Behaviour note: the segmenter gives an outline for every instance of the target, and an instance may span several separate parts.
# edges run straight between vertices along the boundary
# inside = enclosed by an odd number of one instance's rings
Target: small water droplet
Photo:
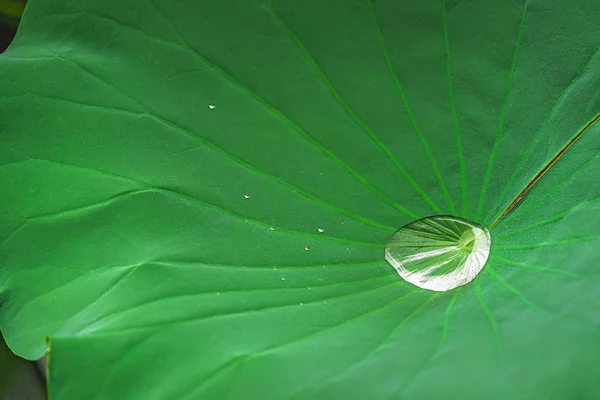
[[[215,109],[216,106],[214,105],[216,104],[210,103],[208,107],[212,110]]]
[[[419,287],[435,291],[447,291],[466,284],[474,279],[483,268],[488,258],[491,244],[491,238],[487,229],[479,224],[456,217],[450,216],[431,216],[414,221],[397,230],[387,244],[385,250],[385,258],[396,270],[403,279]]]
[[[244,198],[247,199],[251,198],[250,197],[250,195],[248,194],[244,194]]]
[[[285,277],[282,276],[281,279],[283,281],[285,281]]]
[[[305,249],[305,251],[309,251],[310,249],[311,248],[307,246],[303,249]]]
[[[324,228],[322,227],[320,227],[317,229],[319,233],[323,233],[324,232]]]

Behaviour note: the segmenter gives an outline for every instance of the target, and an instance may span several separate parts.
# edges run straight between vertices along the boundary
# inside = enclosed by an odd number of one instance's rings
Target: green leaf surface
[[[384,247],[394,231],[415,219],[437,214],[455,215],[490,228],[530,182],[600,112],[600,9],[595,0],[555,1],[436,0],[417,2],[390,0],[230,0],[224,1],[30,0],[14,43],[0,58],[0,326],[15,353],[33,360],[46,352],[46,336],[51,340],[49,388],[52,399],[448,399],[592,399],[600,396],[599,232],[600,216],[600,124],[592,125],[503,219],[491,229],[491,259],[473,282],[452,292],[434,293],[404,282],[384,259]]]

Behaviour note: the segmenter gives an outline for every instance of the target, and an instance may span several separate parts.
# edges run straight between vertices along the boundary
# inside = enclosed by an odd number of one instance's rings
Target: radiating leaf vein
[[[520,153],[521,155],[511,175],[500,192],[494,205],[490,208],[490,212],[495,212],[499,205],[503,200],[507,190],[512,187],[514,181],[518,175],[518,173],[530,154],[535,144],[538,143],[540,137],[545,131],[547,126],[563,103],[583,78],[586,73],[590,71],[590,66],[592,62],[600,53],[600,48],[588,59],[584,66],[566,88],[560,95],[550,111],[540,125],[538,129],[532,137],[526,149]],[[488,215],[488,224],[491,222]]]
[[[281,177],[273,175],[252,165],[219,147],[213,143],[199,136],[180,125],[157,115],[146,108],[130,96],[97,76],[79,64],[62,57],[57,56],[51,58],[59,58],[78,67],[82,71],[103,85],[111,87],[137,104],[145,111],[140,113],[122,109],[119,111],[134,117],[147,116],[155,121],[199,142],[228,159],[237,164],[264,178],[274,182],[314,202],[355,220],[388,231],[394,231],[394,228],[348,211],[301,188],[292,184]],[[107,109],[107,111],[116,111],[119,109],[108,108],[103,106],[84,104],[77,101],[77,105],[94,107],[96,109]],[[418,218],[415,213],[405,214],[412,218]]]
[[[396,168],[412,187],[427,204],[431,206],[434,212],[438,213],[442,212],[432,201],[426,193],[406,169],[398,160],[387,146],[362,120],[347,104],[343,99],[331,81],[326,75],[296,34],[287,23],[282,16],[273,6],[265,7],[278,23],[300,49],[320,78],[329,91],[339,104],[349,116],[377,145],[381,149]]]
[[[142,329],[157,328],[169,328],[175,325],[191,323],[204,322],[220,318],[242,316],[252,313],[258,313],[272,310],[283,309],[292,307],[305,307],[315,304],[321,304],[325,301],[332,300],[337,300],[362,295],[398,285],[404,282],[395,280],[389,283],[372,287],[368,289],[346,293],[338,294],[304,301],[302,306],[297,299],[283,303],[258,307],[249,307],[240,310],[225,312],[220,312],[181,318],[173,318],[152,324],[148,323],[141,327],[125,328],[119,327],[118,331],[123,333]],[[127,309],[103,316],[93,321],[78,332],[78,335],[86,335],[99,329],[102,328],[102,332],[111,332],[105,325],[112,320],[122,315],[136,311],[154,303],[164,301],[164,299],[159,299],[143,304],[134,306]],[[178,295],[177,298],[192,297],[214,295],[218,292],[197,293],[193,293],[188,295]],[[326,287],[350,285],[356,283],[362,283],[359,281],[331,284],[326,284],[312,287]],[[242,292],[258,292],[266,290],[272,291],[277,289],[267,289],[245,290],[232,290],[231,292],[239,293]],[[385,281],[387,277],[379,277],[375,279],[368,279],[365,281]],[[280,291],[289,291],[292,289],[283,287]],[[298,288],[295,290],[306,291],[306,288]],[[219,293],[226,293],[225,290]]]
[[[505,120],[508,114],[509,107],[513,89],[518,57],[520,48],[522,41],[523,32],[529,4],[529,0],[526,0],[523,7],[515,45],[508,80],[508,85],[504,101],[502,106],[500,119],[494,143],[487,167],[484,177],[478,204],[476,211],[475,218],[476,222],[480,220],[483,205],[486,197],[487,191],[499,145],[504,131]]]
[[[463,140],[459,122],[455,98],[454,84],[452,77],[451,51],[449,34],[448,29],[447,0],[442,0],[442,20],[444,37],[445,59],[445,68],[450,104],[452,115],[454,131],[455,131],[458,155],[458,162],[460,171],[461,191],[461,213],[464,218],[468,218],[467,203],[467,186],[465,160],[463,148]]]
[[[504,352],[499,333],[498,324],[493,314],[482,297],[481,288],[478,277],[475,280],[475,293],[479,303],[492,329],[495,344],[497,348],[500,357],[504,357]],[[490,268],[487,265],[486,268]]]
[[[418,216],[401,205],[384,193],[356,171],[348,164],[321,143],[313,136],[268,102],[256,92],[230,74],[224,69],[193,48],[178,30],[175,24],[170,23],[177,31],[182,41],[181,43],[171,41],[163,38],[153,37],[157,41],[177,47],[186,51],[205,65],[217,72],[260,104],[273,115],[282,121],[321,152],[336,163],[341,167],[366,188],[386,203],[406,215],[412,218],[418,218]],[[122,25],[129,29],[135,29],[146,36],[150,36],[147,32],[127,25]],[[106,18],[118,24],[121,22],[110,18]],[[163,12],[162,17],[168,21]],[[80,68],[85,69],[81,65]]]
[[[387,50],[381,26],[377,18],[373,5],[373,0],[366,1],[370,13],[379,42],[388,70],[393,81],[399,96],[403,103],[408,117],[414,129],[431,164],[435,176],[441,189],[443,195],[451,212],[456,215],[456,209],[440,172],[434,155],[419,125],[409,104],[407,97],[395,71]],[[436,205],[428,202],[434,209],[437,213],[441,213]]]

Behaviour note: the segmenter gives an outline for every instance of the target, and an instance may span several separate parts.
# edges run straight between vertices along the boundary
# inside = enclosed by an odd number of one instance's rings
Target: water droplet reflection
[[[450,216],[432,216],[412,222],[399,229],[391,238],[386,246],[385,253],[386,260],[392,265],[403,279],[419,287],[435,291],[447,291],[466,284],[474,279],[477,274],[482,270],[488,258],[491,244],[491,238],[487,229],[479,224],[456,217]]]

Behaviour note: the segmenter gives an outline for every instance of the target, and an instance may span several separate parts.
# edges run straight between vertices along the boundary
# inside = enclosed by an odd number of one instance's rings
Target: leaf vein
[[[451,53],[450,40],[448,29],[447,0],[442,0],[442,20],[444,36],[445,58],[445,68],[451,109],[452,113],[453,125],[456,137],[458,156],[458,162],[460,171],[461,189],[461,197],[462,215],[466,218],[468,218],[467,209],[467,188],[465,159],[463,145],[463,140],[457,111],[454,86],[452,75]]]
[[[599,53],[600,55],[600,49],[594,53],[586,63],[583,68],[571,82],[565,90],[561,94],[558,99],[554,104],[552,108],[540,125],[538,129],[530,141],[527,147],[521,155],[517,164],[511,175],[501,191],[494,205],[490,210],[493,212],[499,205],[507,191],[511,186],[517,176],[517,172],[523,165],[535,144],[538,143],[540,137],[557,111],[574,88],[583,78],[590,69],[590,64]]]
[[[395,71],[387,50],[384,37],[372,3],[374,0],[367,0],[367,3],[382,52],[387,68],[395,86],[397,92],[403,104],[408,117],[418,137],[430,163],[443,195],[450,210],[453,214],[457,213],[451,197],[445,184],[434,155],[429,144],[416,120],[415,116],[409,103],[407,97]],[[441,213],[438,207],[431,202],[430,206],[435,207],[434,211]]]
[[[481,216],[483,204],[485,200],[493,167],[502,135],[503,135],[504,131],[505,120],[508,114],[509,106],[514,86],[514,82],[519,52],[522,41],[522,37],[529,4],[529,0],[526,0],[522,10],[519,27],[508,79],[508,87],[501,111],[500,119],[495,138],[494,143],[483,180],[482,188],[474,220],[479,221]]]
[[[356,114],[343,99],[332,82],[327,76],[296,34],[287,23],[281,15],[273,6],[265,7],[279,25],[290,37],[299,48],[328,90],[346,113],[353,121],[357,125],[369,136],[384,153],[396,168],[425,202],[437,213],[441,213],[441,210],[432,202],[430,198],[406,169],[398,160],[387,146]]]
[[[481,307],[491,327],[494,337],[494,341],[497,349],[501,358],[505,357],[504,356],[504,352],[501,340],[500,339],[498,324],[493,314],[487,305],[483,298],[481,291],[481,287],[478,279],[475,279],[475,290],[476,296]]]
[[[155,38],[164,43],[169,43],[188,52],[194,57],[198,59],[205,65],[216,71],[235,86],[247,94],[256,101],[273,115],[282,121],[312,145],[337,164],[368,190],[379,198],[384,202],[409,217],[414,219],[418,219],[418,216],[395,201],[352,168],[349,164],[344,161],[333,152],[327,148],[312,135],[263,98],[255,91],[237,79],[216,63],[210,60],[191,46],[179,31],[175,25],[170,23],[177,31],[182,41],[181,43],[173,42],[167,39]],[[170,22],[163,13],[163,18]],[[140,30],[143,34],[148,35],[147,33]]]

